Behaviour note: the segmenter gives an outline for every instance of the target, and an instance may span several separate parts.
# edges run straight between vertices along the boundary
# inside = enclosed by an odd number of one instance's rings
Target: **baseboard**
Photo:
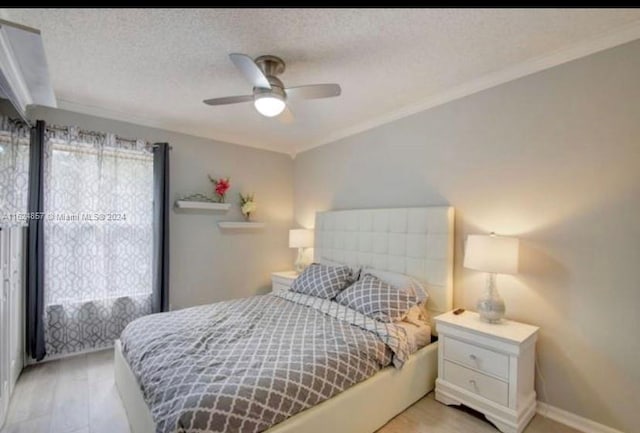
[[[588,419],[543,402],[537,401],[537,413],[558,422],[573,428],[585,433],[623,433],[623,432]]]
[[[79,351],[75,352],[59,354],[54,355],[50,356],[46,356],[42,361],[37,361],[32,358],[27,354],[25,356],[26,362],[24,362],[23,367],[31,365],[41,364],[46,362],[59,360],[76,356],[88,354],[102,351],[111,349],[115,348],[113,343],[109,345],[96,348],[92,348]]]

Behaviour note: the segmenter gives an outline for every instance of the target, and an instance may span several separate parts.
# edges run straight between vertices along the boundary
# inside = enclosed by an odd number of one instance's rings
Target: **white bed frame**
[[[403,273],[417,278],[426,284],[430,295],[428,308],[432,316],[452,309],[453,233],[453,207],[426,207],[417,208],[350,210],[316,213],[315,244],[315,260],[325,259]],[[386,367],[372,377],[317,405],[293,416],[269,429],[264,433],[324,433],[328,431],[339,433],[372,433],[433,389],[437,373],[437,342],[428,345],[412,355],[401,369]],[[137,381],[123,354],[120,342],[115,343],[115,381],[127,413],[132,433],[154,433],[156,427]]]

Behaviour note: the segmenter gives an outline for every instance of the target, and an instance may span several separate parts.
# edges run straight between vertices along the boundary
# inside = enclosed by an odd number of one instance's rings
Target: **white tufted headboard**
[[[326,259],[353,265],[366,266],[405,274],[413,277],[425,284],[430,296],[427,307],[432,316],[448,311],[452,308],[453,288],[453,246],[454,236],[453,223],[454,209],[450,207],[423,207],[421,208],[401,208],[329,211],[316,213],[314,257],[316,261]]]

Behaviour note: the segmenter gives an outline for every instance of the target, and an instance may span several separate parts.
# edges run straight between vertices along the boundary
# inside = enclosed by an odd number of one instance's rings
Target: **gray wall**
[[[77,125],[86,129],[115,133],[124,137],[140,138],[153,142],[169,142],[173,148],[171,155],[171,196],[175,198],[180,195],[197,192],[210,194],[213,190],[206,174],[211,173],[214,177],[230,176],[232,184],[227,201],[235,204],[228,213],[204,211],[188,212],[172,210],[170,219],[171,287],[170,302],[173,309],[266,292],[270,285],[270,272],[292,268],[293,251],[288,248],[288,230],[292,225],[293,163],[288,155],[229,144],[167,131],[60,110],[35,109],[29,117],[60,125]],[[267,222],[266,228],[255,231],[221,231],[215,223],[220,220],[241,220],[241,215],[237,204],[239,191],[255,193],[258,206],[254,219]]]
[[[483,287],[483,275],[461,268],[463,241],[466,234],[493,231],[522,238],[521,274],[499,279],[502,296],[506,299],[509,317],[541,326],[537,388],[540,400],[624,431],[636,431],[640,421],[640,338],[636,335],[640,325],[640,293],[636,269],[640,260],[640,85],[640,42],[635,42],[544,71],[298,155],[293,164],[289,156],[60,110],[37,109],[30,116],[63,125],[74,124],[86,128],[172,144],[172,195],[210,191],[206,173],[231,176],[233,187],[229,197],[234,200],[239,190],[255,191],[260,208],[256,218],[267,222],[267,228],[257,232],[221,232],[215,224],[217,220],[241,218],[237,207],[228,213],[171,213],[171,301],[173,309],[266,291],[271,270],[290,269],[294,253],[287,248],[287,229],[292,226],[294,196],[296,223],[311,227],[316,210],[452,204],[456,209],[455,304],[472,309]]]
[[[294,166],[295,219],[304,226],[313,226],[313,215],[316,210],[451,204],[456,210],[455,304],[472,310],[484,286],[483,274],[461,268],[463,243],[466,234],[496,232],[522,238],[521,274],[501,277],[498,285],[507,304],[508,317],[540,326],[538,396],[545,402],[627,432],[637,432],[640,425],[640,292],[638,272],[640,261],[640,44],[636,41],[449,103],[297,155]]]

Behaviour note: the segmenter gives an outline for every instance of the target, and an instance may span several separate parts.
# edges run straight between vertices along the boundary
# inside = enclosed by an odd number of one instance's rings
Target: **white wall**
[[[211,194],[212,186],[206,175],[210,173],[215,177],[230,176],[232,185],[227,201],[235,204],[228,213],[170,211],[170,218],[170,302],[173,309],[267,292],[270,287],[270,271],[291,269],[294,258],[293,251],[288,248],[288,230],[292,225],[293,163],[288,155],[245,147],[147,127],[60,110],[40,108],[29,113],[31,118],[45,120],[48,124],[75,125],[91,130],[115,133],[124,137],[141,138],[151,142],[169,142],[173,148],[170,158],[170,189],[172,198],[195,192]],[[239,191],[255,192],[258,208],[254,219],[267,222],[266,228],[256,231],[221,231],[215,223],[220,220],[238,220],[242,218],[237,204]]]
[[[472,310],[485,282],[481,274],[461,268],[463,241],[467,234],[493,231],[522,238],[521,274],[498,281],[510,317],[542,327],[538,349],[539,363],[546,388],[538,376],[538,397],[553,405],[627,432],[640,432],[640,288],[638,270],[640,263],[640,42],[631,43],[493,88],[297,155],[294,166],[295,219],[304,226],[313,226],[314,211],[332,209],[417,206],[450,204],[456,208],[455,304]]]

